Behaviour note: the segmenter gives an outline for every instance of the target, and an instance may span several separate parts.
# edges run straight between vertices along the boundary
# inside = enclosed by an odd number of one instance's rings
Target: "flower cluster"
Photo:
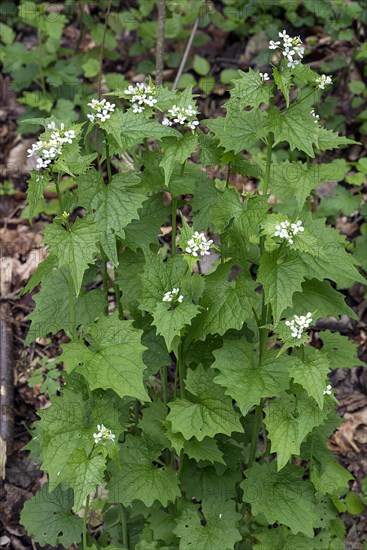
[[[263,83],[264,82],[269,81],[270,79],[269,75],[267,74],[269,73],[264,73],[260,72],[259,75]]]
[[[140,113],[144,111],[146,106],[153,107],[157,103],[157,99],[155,99],[156,90],[153,86],[142,83],[138,83],[135,87],[131,85],[125,90],[125,94],[132,96],[130,100],[133,108],[133,113]]]
[[[315,124],[317,124],[320,117],[318,114],[317,115],[314,109],[312,109],[310,113],[314,118],[315,120],[314,119]]]
[[[183,295],[179,294],[181,289],[177,288],[173,288],[172,291],[169,291],[165,293],[162,299],[163,302],[175,304],[177,305],[177,303],[182,303],[183,299]]]
[[[65,144],[71,144],[75,136],[75,130],[65,130],[65,126],[62,122],[59,130],[54,121],[48,124],[47,128],[52,131],[49,140],[40,140],[33,144],[31,149],[28,149],[28,157],[37,156],[36,167],[40,169],[45,168],[59,155],[62,153],[62,149]]]
[[[105,99],[99,100],[94,99],[87,105],[93,110],[97,112],[95,113],[87,114],[88,119],[93,123],[97,119],[103,122],[110,118],[110,113],[114,112],[115,104],[109,102]]]
[[[195,118],[197,114],[197,112],[192,105],[188,105],[186,108],[180,107],[173,105],[172,109],[168,110],[168,113],[163,120],[162,124],[166,126],[172,126],[174,122],[181,125],[185,125],[193,131],[199,125],[199,121]]]
[[[329,383],[326,387],[326,388],[323,392],[324,395],[331,395],[332,393],[332,387]]]
[[[299,36],[293,38],[288,35],[284,29],[282,32],[279,32],[279,37],[284,41],[282,46],[280,41],[273,41],[273,40],[269,42],[269,49],[272,50],[281,49],[283,55],[287,60],[287,65],[289,68],[293,68],[297,66],[304,55],[305,50],[302,44],[302,42]],[[296,55],[299,59],[294,59]]]
[[[304,227],[302,226],[302,222],[303,221],[299,220],[294,223],[292,223],[287,220],[276,225],[276,230],[274,235],[287,240],[289,244],[293,244],[294,240],[294,236],[298,233],[304,231]]]
[[[98,423],[97,428],[98,432],[94,433],[93,432],[94,442],[96,444],[103,440],[109,440],[113,441],[115,440],[115,436],[110,429],[106,428],[103,424],[99,425]]]
[[[196,230],[191,239],[187,240],[187,245],[185,251],[188,254],[190,254],[195,257],[201,256],[210,255],[209,249],[213,241],[209,240],[205,237],[204,233],[200,233]]]
[[[286,321],[285,323],[291,330],[291,335],[292,337],[300,339],[304,331],[309,328],[309,327],[312,322],[312,313],[308,312],[305,316],[294,315],[294,318],[290,321]]]
[[[317,84],[318,88],[324,90],[327,85],[331,85],[332,83],[332,79],[331,77],[324,74],[322,74],[322,75],[316,78],[315,83]]]

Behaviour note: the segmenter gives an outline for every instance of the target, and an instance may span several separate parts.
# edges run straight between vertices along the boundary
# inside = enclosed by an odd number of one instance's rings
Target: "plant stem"
[[[102,98],[101,97],[102,87],[102,81],[103,59],[103,55],[104,51],[106,34],[107,30],[108,19],[111,7],[112,1],[113,0],[109,0],[109,1],[105,17],[105,20],[103,33],[101,45],[100,49],[99,62],[99,69],[98,90],[98,99]]]
[[[108,315],[108,279],[107,262],[107,258],[101,246],[102,269],[103,287],[103,291],[105,295],[106,299],[106,304],[104,310],[105,314]]]
[[[128,541],[128,531],[127,524],[126,511],[125,507],[121,502],[120,505],[120,514],[122,529],[122,538],[124,547],[128,550],[129,546]]]
[[[255,409],[254,423],[253,427],[250,450],[248,468],[252,465],[255,459],[259,433],[262,416],[262,410],[266,399],[262,399],[260,405],[257,405]],[[270,177],[272,158],[272,149],[274,141],[274,135],[269,131],[267,138],[267,149],[266,168],[265,172],[263,194],[267,195]],[[260,365],[266,348],[268,336],[268,328],[259,328],[259,367]],[[269,321],[270,309],[265,300],[265,294],[263,290],[262,297],[261,326],[267,325]],[[260,243],[260,254],[263,254],[264,248],[265,238],[261,236]],[[271,102],[273,105],[274,97]]]
[[[173,197],[172,202],[172,223],[171,244],[171,254],[173,257],[176,253],[176,245],[177,223],[177,209],[178,199],[177,197]]]
[[[83,528],[83,550],[87,550],[88,545],[87,544],[87,523],[89,508],[90,499],[90,495],[88,495],[86,500],[85,511],[84,509]]]
[[[262,414],[262,410],[264,403],[265,399],[262,399],[260,405],[256,406],[255,410],[253,427],[252,432],[251,440],[251,444],[249,456],[248,467],[249,468],[251,467],[254,461],[256,454],[258,439],[258,437],[260,426]]]
[[[193,41],[194,38],[198,27],[199,21],[199,15],[195,20],[185,51],[183,56],[177,73],[173,84],[172,90],[176,90],[187,60]]]
[[[56,190],[58,198],[59,204],[59,214],[61,215],[63,212],[63,203],[62,196],[60,188],[61,175],[59,172],[56,179],[55,177],[55,182]]]
[[[163,82],[164,59],[165,39],[165,33],[166,11],[166,0],[159,0],[158,7],[158,24],[157,35],[156,58],[156,71],[155,80],[156,86],[161,86]]]
[[[186,371],[184,359],[183,348],[182,343],[180,343],[178,350],[178,355],[177,359],[178,367],[180,382],[180,394],[181,398],[185,398],[185,391],[184,380],[186,377]]]
[[[110,183],[112,178],[111,163],[109,148],[109,145],[107,133],[106,131],[103,131],[105,143],[106,155],[107,170],[108,178],[108,182]]]
[[[76,325],[75,313],[74,292],[74,284],[70,272],[68,277],[69,297],[69,317],[71,330],[70,331],[72,339],[72,340],[76,340],[77,338]]]
[[[162,380],[163,395],[164,403],[166,404],[168,401],[168,381],[167,379],[168,375],[168,371],[167,366],[163,366],[160,370],[161,382]]]
[[[226,187],[227,186],[228,188],[231,172],[231,162],[229,161],[227,168]]]

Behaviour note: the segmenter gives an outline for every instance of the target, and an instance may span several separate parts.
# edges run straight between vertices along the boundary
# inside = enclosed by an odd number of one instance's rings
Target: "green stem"
[[[167,378],[168,376],[168,371],[167,366],[163,366],[160,370],[161,380],[162,381],[163,395],[164,403],[166,404],[168,401],[168,382]]]
[[[173,197],[172,202],[172,223],[171,244],[171,254],[173,257],[176,253],[176,245],[177,223],[177,209],[178,199],[177,197]]]
[[[119,286],[115,281],[113,285],[114,292],[116,299],[119,317],[120,321],[124,319],[123,306],[122,308],[121,297],[121,291]],[[116,272],[115,274],[115,279],[116,277]]]
[[[182,342],[179,346],[178,351],[178,355],[177,359],[178,365],[179,374],[180,382],[180,395],[182,399],[185,398],[185,391],[184,380],[186,377],[186,369],[184,359],[183,349]]]
[[[107,133],[106,131],[103,131],[105,143],[106,155],[107,170],[108,178],[108,182],[111,182],[112,177],[111,164],[110,154],[109,149],[109,145]]]
[[[255,410],[253,427],[252,432],[251,440],[251,444],[249,456],[248,467],[249,468],[251,467],[254,461],[256,454],[259,433],[262,416],[262,410],[264,403],[265,399],[262,399],[260,405],[256,406]]]
[[[87,542],[87,522],[89,510],[90,496],[91,495],[88,495],[86,501],[85,510],[84,508],[83,528],[83,550],[87,550],[88,547]]]
[[[107,258],[101,246],[102,269],[103,289],[104,295],[105,293],[106,302],[104,310],[105,314],[108,315],[108,279],[107,262]]]
[[[226,185],[228,188],[231,172],[231,161],[229,161],[227,169]]]
[[[266,302],[266,298],[263,290],[262,297],[261,324],[264,328],[259,328],[259,366],[261,365],[262,359],[266,349],[268,337],[268,329],[263,326],[268,324],[270,315],[270,309]],[[256,405],[254,420],[248,466],[250,467],[253,464],[256,454],[259,433],[262,417],[262,410],[266,399],[262,399],[260,405]],[[272,132],[269,132],[267,136],[267,147],[266,166],[264,178],[264,183],[263,192],[265,196],[268,192],[268,189],[270,178],[272,159],[272,150],[274,142],[274,136]],[[263,254],[265,247],[265,238],[261,236],[260,243],[260,254]],[[270,102],[272,106],[274,102],[274,98],[273,97]]]
[[[75,315],[74,291],[74,285],[72,277],[70,273],[69,274],[68,280],[69,294],[69,316],[71,329],[70,331],[72,339],[72,340],[76,340],[77,338],[76,324]]]
[[[316,92],[315,91],[313,88],[309,93],[298,102],[297,101],[293,103],[284,111],[282,112],[288,112],[293,108],[300,105],[301,104],[312,95]]]
[[[43,70],[42,61],[43,57],[40,51],[40,55],[38,57],[39,61],[38,64],[40,76],[41,86],[43,94],[46,94],[46,89],[45,78]],[[41,44],[42,46],[43,38],[42,33],[40,29],[37,30],[38,47],[40,48]]]
[[[63,207],[63,203],[62,196],[60,188],[61,174],[59,173],[55,179],[55,183],[56,189],[57,194],[59,203],[59,212],[60,216],[62,214],[64,210]]]
[[[120,516],[122,528],[122,535],[123,545],[126,550],[128,550],[129,546],[128,541],[128,531],[127,522],[126,511],[125,507],[121,502],[120,504]]]

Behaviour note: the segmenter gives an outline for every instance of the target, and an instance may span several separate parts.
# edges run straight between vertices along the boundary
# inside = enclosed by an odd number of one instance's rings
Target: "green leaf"
[[[31,291],[42,282],[43,279],[47,277],[57,265],[57,258],[49,254],[42,262],[38,264],[37,268],[29,280],[27,284],[20,293],[21,296]]]
[[[292,362],[292,358],[288,356],[277,358],[275,351],[270,351],[265,355],[261,364],[252,344],[242,339],[241,341],[231,340],[225,340],[222,348],[213,352],[215,359],[212,368],[219,370],[220,374],[213,381],[225,388],[225,393],[235,400],[244,417],[254,405],[260,404],[262,398],[278,396],[285,390],[289,388],[289,380],[288,369]]]
[[[208,74],[210,70],[210,63],[205,58],[198,55],[195,55],[193,61],[193,68],[196,73],[200,75],[204,76]]]
[[[313,397],[322,411],[324,404],[324,391],[328,382],[327,375],[330,371],[330,364],[326,356],[321,353],[317,350],[313,350],[312,353],[308,354],[306,361],[301,361],[293,357],[293,362],[288,368],[289,373],[294,382],[302,386],[310,397]]]
[[[255,516],[259,514],[264,515],[269,524],[278,523],[288,526],[293,534],[302,533],[309,537],[314,537],[313,526],[318,518],[317,513],[314,493],[311,482],[303,479],[304,469],[293,465],[288,465],[280,472],[276,472],[276,462],[269,463],[255,464],[246,471],[247,479],[240,484],[244,492],[243,500],[251,505],[252,512]]]
[[[270,98],[272,95],[272,86],[263,82],[258,71],[255,72],[250,68],[248,72],[238,71],[239,76],[232,81],[234,85],[230,92],[231,98],[224,106],[240,112],[244,107],[252,107],[257,108],[262,103],[269,103]]]
[[[143,113],[135,113],[130,109],[124,113],[120,112],[114,112],[108,120],[100,124],[103,129],[114,138],[121,148],[127,150],[140,143],[146,138],[153,138],[157,140],[170,136],[178,138],[182,135],[172,128],[164,126],[156,120],[147,119]]]
[[[171,423],[173,433],[178,432],[182,433],[185,439],[188,440],[194,437],[201,442],[206,436],[212,437],[218,433],[223,433],[229,435],[234,431],[242,432],[242,427],[239,421],[239,416],[232,407],[231,400],[224,395],[224,391],[218,386],[213,385],[214,372],[204,370],[201,365],[194,370],[189,370],[185,384],[188,391],[197,398],[196,402],[192,402],[186,399],[177,399],[173,402],[168,404],[170,411],[167,418]]]
[[[260,265],[258,275],[258,281],[264,286],[265,300],[266,304],[270,303],[271,305],[275,323],[277,323],[285,309],[292,304],[292,299],[295,292],[303,290],[301,284],[305,278],[304,267],[302,262],[298,257],[287,259],[280,258],[278,253],[270,253],[264,252],[260,259]]]
[[[162,335],[166,343],[168,351],[172,351],[172,344],[175,337],[180,335],[182,330],[185,326],[189,325],[192,319],[197,316],[200,310],[198,306],[191,303],[180,303],[175,307],[173,307],[168,303],[159,302],[152,313],[154,321],[154,324],[157,328],[157,334]]]
[[[293,311],[300,312],[316,312],[314,320],[321,317],[324,318],[331,316],[337,317],[340,315],[346,315],[354,319],[358,318],[355,312],[346,304],[344,295],[333,288],[328,281],[319,281],[313,279],[302,282],[302,292],[297,291],[293,295],[293,303],[292,308],[287,309],[284,313],[285,318],[293,315]]]
[[[260,541],[252,547],[255,550],[272,550],[275,548],[280,548],[283,550],[315,550],[314,539],[309,539],[300,534],[294,535],[287,529],[283,527],[270,529],[265,527],[265,530],[260,533],[256,533],[256,538]]]
[[[300,210],[302,209],[306,200],[314,189],[322,182],[327,181],[340,181],[344,179],[345,174],[348,170],[348,166],[343,159],[339,159],[327,164],[314,164],[308,165],[307,163],[286,161],[282,163],[272,163],[272,175],[270,184],[270,188],[277,198],[286,201],[295,197]]]
[[[112,389],[121,397],[130,396],[147,402],[148,396],[143,381],[143,372],[146,368],[142,360],[143,353],[146,348],[141,343],[142,331],[133,327],[133,321],[120,321],[116,311],[113,315],[101,318],[93,325],[87,328],[86,340],[92,345],[88,347],[80,342],[63,345],[64,352],[61,358],[70,369],[75,369],[86,378],[92,390],[97,388]]]
[[[36,308],[28,317],[31,321],[31,325],[27,335],[26,344],[49,333],[55,334],[62,329],[70,333],[80,325],[85,325],[94,321],[103,311],[105,303],[105,298],[103,294],[100,290],[93,290],[85,293],[81,293],[78,297],[73,296],[74,304],[74,327],[72,327],[72,319],[70,319],[68,270],[65,268],[51,271],[48,275],[43,278],[42,287],[39,293],[33,298],[36,303]]]
[[[195,438],[191,439],[188,441],[184,441],[184,453],[188,455],[192,459],[199,461],[208,461],[213,463],[215,462],[225,464],[222,452],[218,448],[216,440],[206,437],[200,442]]]
[[[339,134],[315,124],[313,125],[316,127],[317,135],[316,145],[319,150],[322,151],[338,148],[341,146],[348,145],[357,144],[358,142],[339,135]]]
[[[323,346],[321,352],[327,355],[329,361],[332,369],[343,368],[351,368],[363,364],[357,355],[357,345],[346,336],[326,330],[319,333],[319,337],[323,343]]]
[[[217,473],[218,467],[222,473],[223,467],[217,464],[217,468],[211,466],[199,467],[195,461],[187,459],[183,464],[180,477],[181,481],[181,488],[187,499],[192,499],[206,501],[216,499],[221,502],[236,498],[236,487],[242,478],[240,468],[236,466],[235,471],[227,470],[220,475]]]
[[[264,133],[264,129],[266,124],[266,116],[263,111],[257,109],[253,109],[249,111],[238,111],[238,109],[228,110],[226,117],[221,117],[211,120],[205,120],[205,124],[215,135],[219,140],[220,145],[224,147],[225,151],[233,151],[237,153],[244,150],[249,150],[256,145]]]
[[[73,281],[76,294],[79,295],[85,270],[88,268],[88,265],[93,263],[98,251],[97,245],[98,239],[98,230],[95,224],[88,218],[77,218],[70,230],[59,223],[54,222],[46,226],[44,231],[45,241],[49,246],[49,253],[57,257],[58,265],[59,268],[68,267]]]
[[[43,459],[42,468],[48,473],[51,487],[56,487],[59,483],[64,482],[74,490],[74,508],[79,509],[87,495],[94,489],[98,483],[102,483],[105,464],[105,460],[99,453],[103,444],[99,444],[93,452],[94,444],[93,434],[97,429],[97,425],[102,423],[118,437],[128,419],[128,410],[126,404],[110,391],[101,396],[94,394],[89,397],[86,385],[74,376],[67,378],[67,386],[63,389],[62,396],[53,399],[51,407],[39,412],[41,417],[40,426],[42,434],[41,447]]]
[[[285,467],[292,455],[299,456],[301,444],[307,435],[316,426],[320,425],[327,416],[326,412],[321,411],[313,399],[308,397],[305,393],[299,392],[297,396],[291,395],[285,393],[279,397],[269,401],[264,422],[271,442],[271,452],[277,452],[277,463],[278,471]]]
[[[175,164],[177,163],[181,165],[188,159],[195,150],[198,142],[198,137],[194,134],[185,134],[179,140],[174,137],[168,137],[162,139],[163,154],[161,158],[160,166],[164,169],[165,177],[165,185],[168,187]]]
[[[109,497],[111,502],[121,502],[127,507],[135,500],[142,501],[147,507],[151,507],[156,500],[166,507],[169,502],[174,502],[180,495],[177,476],[171,467],[158,467],[152,463],[161,453],[161,448],[155,444],[144,435],[137,437],[130,434],[126,436],[125,442],[121,447],[120,457],[119,461],[110,464],[110,480],[107,486],[109,490]]]
[[[238,528],[238,523],[241,516],[236,510],[234,501],[222,502],[211,500],[202,504],[202,513],[205,519],[205,525],[202,524],[201,517],[196,510],[189,508],[185,510],[180,518],[176,520],[177,526],[173,531],[180,539],[180,550],[190,550],[194,548],[198,550],[232,550],[237,542],[241,540],[242,536]]]
[[[348,482],[353,479],[353,475],[351,474],[336,461],[327,447],[324,436],[316,430],[302,446],[302,455],[308,460],[312,460],[310,463],[310,478],[316,490],[324,494],[337,495],[345,491],[348,486]]]
[[[46,482],[42,487],[31,499],[26,501],[21,513],[20,522],[26,529],[28,533],[34,540],[42,546],[49,545],[54,546],[61,545],[67,548],[74,544],[81,542],[81,535],[83,527],[83,522],[81,518],[72,513],[71,509],[73,505],[73,493],[71,489],[63,492],[59,486],[49,494],[49,486]]]
[[[239,276],[236,281],[228,282],[228,277],[231,267],[224,265],[218,267],[215,272],[205,277],[205,291],[200,305],[204,310],[193,320],[190,332],[190,338],[198,340],[200,339],[204,340],[208,334],[216,334],[223,335],[228,329],[241,329],[246,320],[253,317],[253,308],[256,304],[256,296],[254,292],[255,284],[243,275]]]
[[[91,164],[93,160],[97,157],[97,152],[89,155],[83,155],[83,156],[79,154],[79,147],[71,147],[66,151],[64,151],[62,155],[54,164],[54,165],[58,172],[62,173],[66,173],[74,177],[78,175],[84,174]]]
[[[292,85],[292,71],[287,69],[280,71],[274,67],[273,70],[273,74],[274,80],[277,86],[282,92],[285,99],[287,108],[289,107],[289,100],[290,92]]]
[[[84,72],[84,76],[87,78],[92,78],[98,74],[100,70],[100,65],[99,60],[91,58],[85,62],[82,66]]]
[[[134,318],[139,314],[139,299],[141,291],[141,280],[136,274],[142,272],[145,264],[145,260],[142,252],[133,252],[126,248],[118,257],[119,263],[116,271],[117,275],[115,280],[117,284],[122,292],[121,302],[124,309],[128,310]]]
[[[164,203],[164,199],[163,194],[159,193],[146,199],[138,213],[140,219],[134,220],[127,225],[124,230],[125,235],[124,240],[127,246],[133,250],[140,248],[147,247],[151,244],[158,244],[158,236],[161,232],[161,228],[165,223],[169,214],[169,209]]]
[[[116,245],[116,236],[124,238],[124,228],[134,219],[138,218],[138,211],[146,200],[146,196],[138,187],[140,180],[133,172],[121,173],[114,176],[109,184],[104,185],[102,174],[93,169],[89,171],[84,175],[78,178],[78,182],[79,204],[88,209],[93,220],[100,234],[99,236],[104,251],[109,259],[117,266],[118,260]]]
[[[291,152],[295,149],[302,151],[312,158],[315,157],[313,146],[317,142],[318,136],[314,117],[302,106],[296,106],[291,108],[284,113],[280,113],[278,109],[270,108],[268,118],[268,131],[274,132],[274,145],[285,141],[288,142]]]
[[[357,281],[366,284],[366,279],[359,273],[354,264],[356,263],[352,255],[346,252],[346,238],[335,229],[326,225],[324,219],[314,219],[311,214],[303,217],[304,228],[317,239],[318,243],[317,253],[301,253],[302,262],[304,266],[305,276],[310,279],[314,278],[322,280],[327,279],[332,280],[343,288],[347,288]]]
[[[332,193],[329,197],[324,198],[321,200],[319,209],[317,212],[317,216],[330,216],[338,214],[340,212],[347,216],[351,216],[358,209],[361,202],[361,197],[358,195],[353,195],[350,190],[338,185],[333,188]]]
[[[27,198],[29,206],[29,214],[28,218],[31,222],[34,217],[38,207],[39,202],[43,197],[44,191],[50,182],[49,178],[45,175],[37,171],[32,171],[30,179],[28,181]]]

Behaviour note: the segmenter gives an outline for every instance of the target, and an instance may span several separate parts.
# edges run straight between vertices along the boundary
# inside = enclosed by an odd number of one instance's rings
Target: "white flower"
[[[332,84],[332,78],[329,76],[324,75],[326,74],[322,74],[322,75],[316,78],[315,82],[317,85],[319,89],[325,89],[325,86],[328,85]]]
[[[317,124],[320,117],[317,113],[316,115],[315,109],[312,109],[310,113],[314,118],[315,118],[314,123]]]
[[[209,249],[213,241],[209,240],[205,237],[204,233],[199,233],[197,230],[193,235],[191,239],[188,240],[185,252],[195,257],[201,256],[210,255]]]
[[[270,79],[270,78],[268,74],[269,73],[264,73],[260,72],[259,74],[261,79],[263,82],[271,80]]]
[[[115,440],[115,436],[111,430],[107,428],[102,424],[100,426],[98,423],[97,428],[97,432],[93,434],[94,439],[94,443],[97,444],[101,441],[105,440],[109,440],[113,441]]]
[[[324,395],[328,395],[332,394],[332,387],[329,383],[326,387],[326,388],[323,392]]]
[[[297,220],[294,224],[286,220],[275,226],[276,230],[274,233],[274,237],[279,237],[286,240],[289,244],[293,244],[294,240],[294,237],[297,233],[305,231],[301,220]]]
[[[289,59],[288,64],[287,63],[288,68],[294,68],[299,64],[299,60],[297,60]]]
[[[87,105],[95,112],[87,114],[88,119],[93,123],[98,119],[103,122],[110,118],[110,113],[114,112],[115,104],[111,103],[105,99],[100,100],[94,99]]]
[[[183,295],[179,294],[181,289],[177,288],[173,288],[172,290],[165,293],[162,299],[163,302],[176,304],[177,306],[177,303],[182,303],[183,299]]]
[[[193,120],[195,121],[189,122],[188,121],[187,125],[190,129],[195,130],[198,125],[199,125],[199,121],[197,120]]]
[[[295,338],[300,339],[304,331],[307,330],[312,322],[312,313],[308,312],[305,316],[294,315],[293,319],[289,321],[289,320],[285,321],[286,326],[290,327],[291,332],[291,336]]]
[[[178,107],[177,105],[173,105],[172,108],[167,111],[167,115],[163,118],[162,124],[166,126],[171,126],[175,123],[183,126],[185,125],[192,130],[195,130],[198,125],[199,125],[199,121],[195,119],[197,112],[191,104],[186,107]]]
[[[269,43],[269,49],[274,50],[279,47],[282,51],[282,55],[287,59],[287,65],[289,68],[293,68],[297,66],[303,57],[305,51],[301,40],[299,36],[295,37],[290,37],[284,29],[282,32],[279,32],[279,36],[283,41],[282,47],[280,41],[275,41],[271,40]],[[296,55],[299,59],[294,59]]]
[[[36,168],[40,169],[47,168],[52,161],[55,160],[58,155],[61,155],[64,144],[71,144],[76,136],[74,130],[65,130],[64,122],[60,124],[60,129],[57,129],[56,124],[53,120],[47,125],[47,129],[53,131],[50,135],[51,140],[44,136],[32,145],[32,148],[27,150],[28,157],[37,156],[36,163]]]
[[[269,43],[269,49],[271,50],[273,50],[277,49],[280,44],[280,41],[274,41],[272,39]]]
[[[132,95],[130,100],[133,108],[133,113],[139,113],[143,112],[146,106],[153,107],[157,103],[157,99],[155,98],[156,92],[156,88],[151,86],[144,83],[138,83],[135,87],[131,85],[126,89],[124,90],[125,94]]]

